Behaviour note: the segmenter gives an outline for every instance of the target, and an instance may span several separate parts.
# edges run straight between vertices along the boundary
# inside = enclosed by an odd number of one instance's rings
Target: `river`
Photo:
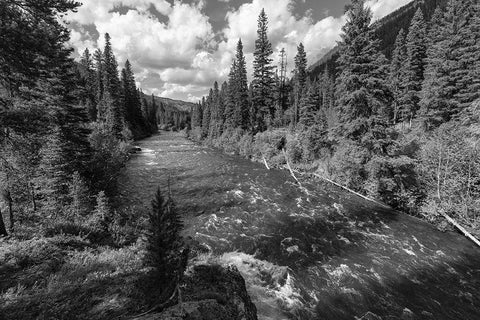
[[[319,181],[300,179],[305,188],[301,189],[286,170],[268,170],[264,165],[193,143],[179,133],[163,132],[137,143],[142,151],[132,157],[119,180],[121,199],[125,207],[148,207],[158,185],[165,191],[169,180],[173,197],[185,221],[185,234],[202,243],[208,251],[217,256],[216,261],[236,265],[245,278],[249,292],[258,310],[259,319],[356,319],[370,312],[384,319],[480,319],[480,249],[460,234],[452,232],[443,233],[416,218],[383,208],[340,189]]]

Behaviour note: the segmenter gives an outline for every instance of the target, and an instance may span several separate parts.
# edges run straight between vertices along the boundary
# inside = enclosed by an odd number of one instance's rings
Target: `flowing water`
[[[178,133],[163,132],[138,143],[142,151],[132,157],[120,179],[121,198],[124,206],[148,206],[157,187],[167,190],[167,182],[170,178],[171,191],[178,208],[185,218],[186,235],[204,244],[207,249],[218,256],[219,261],[236,265],[246,280],[249,292],[258,309],[259,319],[355,319],[371,312],[385,319],[480,319],[480,249],[460,234],[439,232],[433,227],[415,218],[383,208],[328,184],[301,178],[304,189],[300,188],[286,170],[267,170],[265,166],[190,142]]]

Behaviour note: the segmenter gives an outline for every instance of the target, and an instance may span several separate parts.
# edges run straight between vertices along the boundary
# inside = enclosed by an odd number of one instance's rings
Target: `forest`
[[[266,159],[270,165],[282,167],[286,161],[281,149],[286,150],[290,162],[301,171],[315,173],[387,204],[395,208],[426,220],[442,229],[448,228],[448,224],[440,213],[450,214],[470,231],[478,235],[480,231],[480,155],[479,151],[480,65],[480,4],[476,1],[452,0],[445,4],[439,2],[437,8],[427,8],[434,13],[426,15],[419,4],[409,24],[398,32],[390,57],[386,57],[377,31],[378,25],[372,23],[371,11],[364,7],[364,1],[353,1],[347,12],[347,20],[337,49],[334,73],[327,62],[321,74],[312,78],[309,72],[305,47],[299,43],[291,78],[287,74],[284,50],[277,61],[272,56],[272,46],[268,39],[268,18],[264,10],[259,17],[254,56],[252,81],[248,84],[243,45],[239,39],[235,59],[232,64],[228,80],[219,86],[216,81],[210,92],[192,111],[192,138],[237,154],[261,160]]]

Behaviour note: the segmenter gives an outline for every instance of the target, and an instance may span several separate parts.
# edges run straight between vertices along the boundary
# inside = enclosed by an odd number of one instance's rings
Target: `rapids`
[[[120,178],[120,197],[124,207],[148,207],[157,186],[167,191],[167,182],[170,178],[171,191],[178,208],[185,220],[185,234],[202,243],[216,258],[217,262],[236,265],[246,280],[248,290],[258,310],[259,319],[356,319],[370,312],[387,319],[480,319],[480,249],[461,235],[453,232],[443,233],[416,218],[380,207],[333,186],[317,181],[301,179],[306,191],[299,188],[286,170],[266,170],[264,165],[198,145],[186,139],[180,133],[162,132],[137,144],[143,150],[132,157]]]

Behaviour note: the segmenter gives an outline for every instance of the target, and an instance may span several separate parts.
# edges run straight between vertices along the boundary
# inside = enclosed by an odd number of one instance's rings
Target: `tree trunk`
[[[8,236],[8,234],[6,230],[4,222],[2,212],[1,214],[1,209],[0,212],[0,236]]]
[[[8,202],[9,212],[9,227],[10,233],[12,233],[14,229],[14,223],[13,206],[13,202],[11,198],[10,198]]]

